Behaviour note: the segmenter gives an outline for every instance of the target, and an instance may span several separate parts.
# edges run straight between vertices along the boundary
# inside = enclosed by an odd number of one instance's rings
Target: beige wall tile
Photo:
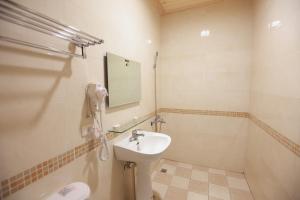
[[[22,50],[18,47],[14,48],[7,48],[1,44],[0,53],[0,86],[1,90],[0,121],[1,132],[0,137],[0,180],[10,177],[47,159],[60,154],[85,142],[88,138],[81,138],[80,127],[85,117],[85,88],[88,83],[98,81],[104,83],[104,56],[107,51],[112,52],[137,61],[142,64],[142,95],[140,103],[108,111],[104,106],[103,119],[104,129],[108,130],[112,125],[130,120],[135,116],[142,116],[154,111],[154,84],[153,57],[159,46],[160,17],[152,1],[124,1],[120,0],[106,1],[93,1],[85,2],[78,0],[73,1],[49,0],[44,1],[34,0],[18,0],[18,2],[39,11],[67,24],[71,25],[105,40],[105,44],[87,48],[87,59],[76,58],[70,59],[64,59],[58,56],[49,56]],[[64,167],[18,192],[7,199],[40,199],[68,183],[80,180],[88,183],[92,190],[92,199],[123,199],[122,176],[120,164],[113,159],[113,153],[111,150],[111,159],[106,162],[100,162],[95,152]],[[59,48],[66,48],[67,42],[55,40],[16,26],[9,26],[1,20],[1,34]],[[147,43],[149,39],[153,40],[151,45]]]
[[[189,10],[182,12],[166,15],[162,17],[161,31],[161,44],[159,74],[159,103],[160,107],[166,107],[196,109],[223,110],[248,111],[249,99],[252,35],[251,0],[231,0],[229,1],[221,1],[213,5]],[[201,30],[210,30],[210,37],[201,37]]]
[[[159,48],[161,41],[158,86],[160,107],[250,112],[295,143],[300,144],[300,94],[299,63],[300,53],[299,0],[280,1],[262,0],[255,0],[253,13],[251,0],[230,0],[204,7],[164,16],[160,25],[160,18],[154,4],[149,1],[92,1],[87,4],[77,0],[71,4],[67,1],[57,1],[19,0],[19,2],[104,39],[105,44],[87,49],[88,56],[87,60],[44,56],[40,54],[1,46],[0,51],[1,127],[0,142],[0,180],[14,176],[20,172],[85,142],[87,138],[81,138],[80,127],[84,120],[85,101],[84,94],[87,83],[99,81],[104,83],[103,56],[108,51],[142,62],[142,99],[140,103],[109,111],[103,106],[104,130],[109,129],[112,125],[125,122],[136,116],[142,116],[154,110],[154,86],[153,55]],[[300,185],[299,158],[253,124],[246,119],[221,116],[206,116],[178,113],[162,113],[167,122],[162,131],[172,136],[172,144],[164,156],[178,161],[240,172],[246,170],[246,175],[256,200],[287,200],[300,199],[298,189]],[[76,180],[86,181],[92,188],[92,198],[121,200],[124,196],[122,169],[119,162],[112,157],[106,162],[98,162],[96,150],[57,170],[43,166],[35,170],[39,173],[30,180],[19,180],[18,176],[12,179],[20,187],[31,184],[7,199],[43,199],[62,186]],[[33,39],[38,42],[51,44],[53,41],[27,31],[23,31],[9,26],[1,21],[1,33],[14,35],[21,39]],[[175,166],[194,168],[191,177],[197,180],[207,181],[208,169],[172,162],[167,163],[169,173],[176,174]],[[159,183],[171,184],[171,176],[158,173],[153,178]],[[210,199],[220,197],[227,198],[227,193],[212,184],[212,190],[216,195]],[[276,28],[270,28],[270,22],[279,19],[283,26]],[[240,187],[240,179],[229,178],[231,186]],[[200,31],[210,29],[210,37],[201,38]],[[174,191],[179,194],[173,200],[187,195],[185,191]],[[113,142],[124,136],[120,136],[109,143],[111,156]],[[151,130],[148,121],[140,126]],[[57,45],[65,48],[65,43],[57,41]],[[204,186],[198,187],[194,181],[194,188],[202,190]],[[235,193],[236,198],[240,198],[241,193]],[[151,46],[147,42],[148,38],[152,40]],[[88,11],[89,15],[85,15],[82,10]],[[237,174],[230,177],[241,178]],[[189,198],[197,198],[192,193]],[[56,161],[56,167],[62,163]],[[181,171],[186,177],[188,173]]]
[[[87,150],[70,163],[66,163],[60,168],[48,174],[44,174],[43,164],[39,165],[35,168],[37,172],[39,168],[43,168],[41,172],[45,177],[38,178],[31,184],[19,191],[14,193],[7,198],[8,200],[23,199],[46,199],[51,193],[56,191],[62,187],[74,181],[82,181],[87,183],[90,187],[92,192],[91,194],[91,198],[117,199],[124,199],[125,193],[126,195],[124,184],[126,177],[123,173],[123,168],[120,162],[118,161],[112,156],[108,161],[99,161],[98,157],[99,147],[87,154]],[[131,130],[126,133],[116,138],[109,142],[109,154],[113,155],[113,149],[112,144],[116,141],[129,134],[130,134]],[[141,128],[146,130],[150,130],[150,119],[135,128]],[[107,193],[110,187],[114,187],[114,193]],[[12,179],[18,178],[17,176]]]
[[[162,115],[168,124],[163,126],[162,131],[163,132],[171,136],[172,142],[169,148],[164,155],[167,158],[197,165],[213,167],[219,169],[225,169],[240,172],[244,171],[244,163],[247,139],[248,123],[248,119],[244,118],[217,116],[209,116],[188,114],[162,113]]]
[[[300,159],[294,154],[279,143],[255,125],[251,123],[250,125],[249,140],[246,161],[246,166],[245,170],[248,183],[249,181],[250,188],[254,195],[255,199],[286,200],[295,199],[299,198],[300,176],[299,168]]]
[[[298,122],[300,118],[299,109],[300,102],[299,99],[300,95],[298,74],[300,73],[299,68],[299,47],[300,40],[298,36],[300,33],[300,29],[298,21],[299,15],[299,1],[268,1],[255,1],[254,20],[254,47],[253,51],[254,58],[252,76],[251,93],[251,112],[271,126],[275,129],[294,141],[299,144],[299,132],[300,128]],[[268,26],[274,21],[280,21],[281,27],[273,27]]]
[[[280,1],[256,0],[254,3],[254,19],[253,68],[251,74],[251,104],[250,112],[255,116],[283,135],[291,140],[295,143],[300,144],[300,124],[299,126],[300,114],[299,110],[300,104],[299,98],[300,96],[299,82],[300,42],[299,10],[300,2],[291,0],[285,1]],[[300,159],[294,154],[284,147],[265,132],[258,128],[251,122],[249,128],[249,134],[248,149],[246,159],[246,176],[255,199],[271,200],[285,200],[300,199],[300,193],[296,188],[300,188],[300,173],[297,167]],[[270,26],[275,21],[280,21],[281,25],[277,27]]]

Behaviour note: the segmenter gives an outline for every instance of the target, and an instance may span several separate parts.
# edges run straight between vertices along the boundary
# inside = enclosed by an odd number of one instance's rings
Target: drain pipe
[[[126,180],[128,180],[127,188],[128,190],[127,199],[130,200],[136,200],[136,190],[135,179],[135,175],[136,163],[127,161],[124,165],[124,171],[126,175]]]

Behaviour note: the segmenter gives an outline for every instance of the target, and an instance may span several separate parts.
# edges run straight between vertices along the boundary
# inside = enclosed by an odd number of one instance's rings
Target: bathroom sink
[[[162,133],[143,131],[138,131],[134,130],[132,135],[126,137],[118,142],[114,143],[114,149],[116,157],[118,160],[135,162],[137,166],[136,181],[136,200],[148,200],[153,199],[153,195],[151,181],[150,172],[151,162],[157,160],[161,155],[169,146],[171,142],[171,138],[167,135]],[[136,134],[134,138],[134,133]]]
[[[130,141],[130,139],[131,135],[114,144],[114,149],[116,156],[118,160],[137,162],[150,162],[156,159],[167,149],[171,142],[171,138],[167,135],[162,133],[143,131],[139,131],[140,134],[144,134],[144,136],[139,136],[137,140],[133,141]]]

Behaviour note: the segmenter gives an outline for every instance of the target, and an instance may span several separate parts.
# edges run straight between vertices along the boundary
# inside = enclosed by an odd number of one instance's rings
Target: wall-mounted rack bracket
[[[81,47],[82,56],[85,60],[87,58],[86,51],[85,47]]]

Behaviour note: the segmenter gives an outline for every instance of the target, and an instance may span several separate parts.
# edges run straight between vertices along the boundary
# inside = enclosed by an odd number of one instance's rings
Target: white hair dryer
[[[109,156],[109,152],[107,143],[107,139],[105,133],[103,133],[102,117],[101,112],[101,106],[105,98],[108,94],[106,88],[99,83],[95,83],[97,84],[88,84],[86,92],[88,100],[88,105],[90,112],[90,117],[93,117],[94,123],[93,127],[96,138],[100,138],[101,142],[101,146],[99,155],[101,160],[107,160]],[[100,112],[100,120],[98,121],[97,117],[96,112]]]
[[[97,84],[88,84],[87,89],[87,94],[89,98],[89,106],[90,110],[92,113],[92,115],[95,114],[96,111],[100,111],[101,109],[101,105],[103,102],[106,96],[108,96],[108,94],[106,88],[99,83],[95,83]]]

